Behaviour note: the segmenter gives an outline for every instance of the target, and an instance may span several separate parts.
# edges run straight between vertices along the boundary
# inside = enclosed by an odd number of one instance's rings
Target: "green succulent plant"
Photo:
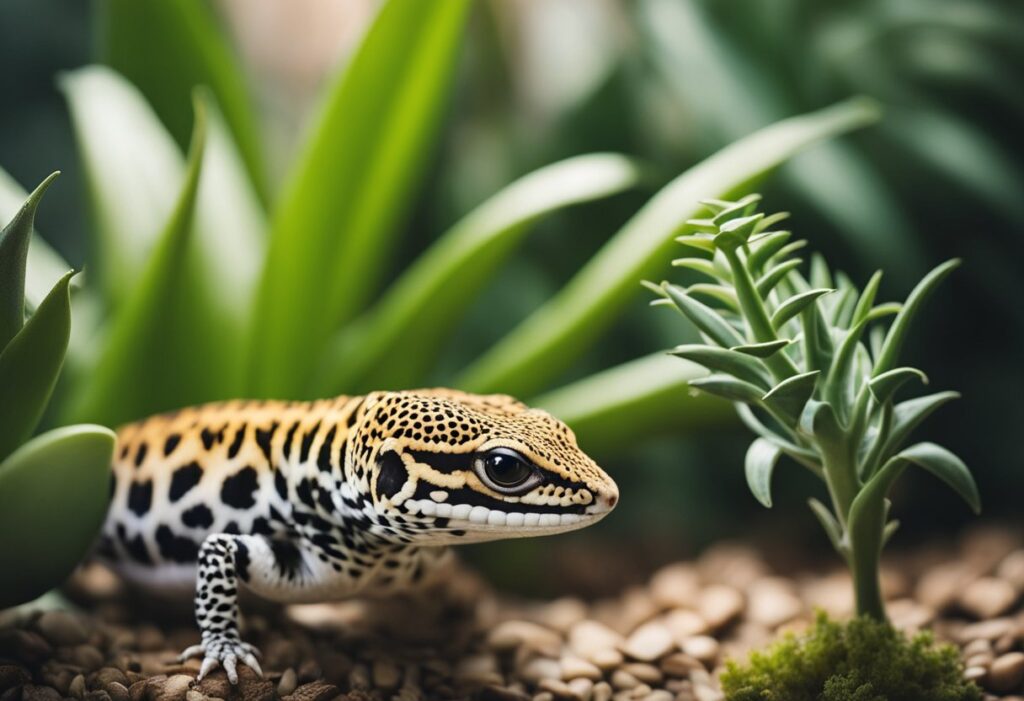
[[[690,221],[677,241],[701,254],[672,262],[709,280],[684,287],[668,283],[649,285],[660,296],[656,303],[674,306],[699,329],[706,343],[679,346],[671,352],[714,373],[692,381],[690,386],[734,402],[742,421],[759,436],[747,451],[745,468],[748,487],[762,504],[771,507],[771,477],[780,458],[785,454],[820,478],[827,488],[831,509],[815,498],[809,504],[853,575],[857,613],[885,619],[878,569],[881,550],[899,524],[889,518],[888,493],[908,465],[921,467],[951,486],[976,512],[980,510],[979,493],[967,466],[951,452],[931,442],[905,446],[913,430],[936,409],[959,395],[943,392],[897,402],[896,395],[907,383],[928,381],[921,369],[899,365],[899,356],[916,315],[937,286],[959,263],[955,260],[940,265],[923,278],[903,303],[875,304],[882,271],[876,272],[861,291],[842,273],[832,274],[821,257],[812,258],[809,279],[800,272],[802,260],[794,255],[807,243],[776,227],[787,215],[757,213],[758,194],[735,201],[708,200],[709,217]]]
[[[81,330],[73,336],[57,414],[65,419],[116,423],[198,402],[236,397],[304,398],[438,383],[479,392],[511,392],[562,415],[595,450],[652,425],[645,420],[673,399],[665,390],[690,379],[683,370],[666,372],[658,357],[618,368],[614,386],[631,388],[632,397],[607,391],[609,383],[599,375],[555,389],[564,375],[637,296],[634,279],[659,273],[677,226],[699,210],[699,193],[728,194],[810,145],[876,120],[874,104],[856,100],[769,126],[687,170],[663,188],[559,291],[461,373],[439,367],[443,349],[459,343],[459,326],[473,302],[536,222],[553,212],[620,193],[641,183],[641,166],[620,154],[596,153],[569,158],[524,175],[467,213],[396,274],[404,229],[440,128],[471,3],[466,0],[392,0],[384,4],[345,67],[329,82],[295,159],[285,167],[277,191],[265,186],[250,97],[230,44],[204,4],[158,0],[146,3],[112,0],[97,5],[104,66],[88,66],[61,76],[82,158],[93,219],[93,257],[75,303]],[[189,99],[198,85],[188,156],[182,154]],[[701,415],[707,402],[693,401],[693,417]]]
[[[89,425],[66,426],[32,437],[48,403],[62,367],[71,329],[70,288],[73,273],[66,271],[26,318],[26,267],[36,209],[54,173],[34,191],[0,235],[0,564],[0,609],[34,599],[62,581],[80,561],[92,543],[106,513],[114,434],[104,427]]]

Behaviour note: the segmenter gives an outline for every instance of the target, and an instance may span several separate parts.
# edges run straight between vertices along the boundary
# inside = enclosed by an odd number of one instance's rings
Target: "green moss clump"
[[[813,627],[801,638],[790,634],[764,651],[752,653],[746,665],[730,661],[720,680],[728,701],[980,701],[982,693],[975,683],[964,680],[957,650],[949,645],[936,645],[930,632],[922,632],[908,638],[888,624],[864,617],[842,624],[833,621],[820,612]]]

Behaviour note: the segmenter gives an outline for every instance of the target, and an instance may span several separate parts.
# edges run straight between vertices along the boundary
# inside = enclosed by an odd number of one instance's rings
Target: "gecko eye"
[[[518,494],[529,490],[541,479],[533,468],[523,457],[511,450],[502,448],[497,448],[477,457],[474,466],[478,475],[486,485],[497,491],[509,494]]]

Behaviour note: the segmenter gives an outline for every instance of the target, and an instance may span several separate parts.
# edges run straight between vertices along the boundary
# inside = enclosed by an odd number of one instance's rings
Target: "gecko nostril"
[[[618,497],[614,494],[606,496],[606,501],[609,508],[611,508],[615,506],[617,502]]]

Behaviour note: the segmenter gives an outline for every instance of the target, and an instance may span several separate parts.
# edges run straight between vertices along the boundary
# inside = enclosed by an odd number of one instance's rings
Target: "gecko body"
[[[200,678],[220,664],[235,683],[238,662],[259,670],[256,651],[239,634],[237,595],[240,586],[268,599],[283,602],[321,601],[396,592],[418,585],[447,560],[448,545],[562,532],[589,525],[610,512],[619,497],[615,483],[578,447],[573,433],[556,418],[503,395],[473,395],[446,389],[373,393],[311,402],[230,402],[201,406],[155,417],[120,428],[114,465],[111,507],[98,549],[101,557],[128,578],[151,588],[193,588],[201,643],[183,652],[183,658],[203,656]]]

